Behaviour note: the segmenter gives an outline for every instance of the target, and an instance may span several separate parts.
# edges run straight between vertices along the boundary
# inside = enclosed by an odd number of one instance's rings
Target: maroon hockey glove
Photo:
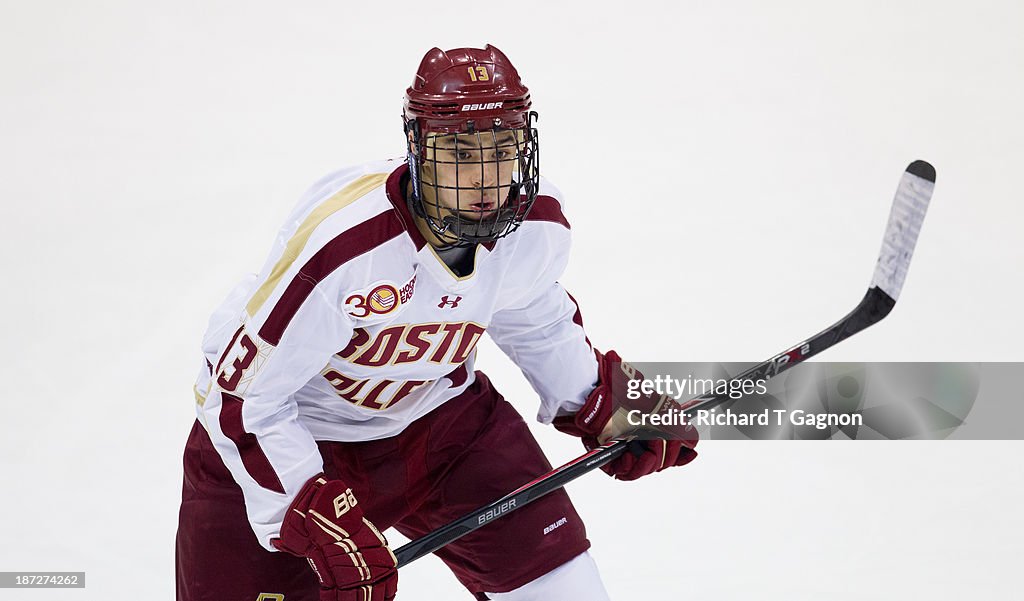
[[[627,380],[643,379],[643,375],[621,359],[614,350],[604,354],[595,351],[599,363],[598,384],[588,397],[583,407],[574,415],[558,417],[553,424],[558,430],[581,438],[585,447],[590,450],[598,446],[608,438],[637,432],[627,430],[617,431],[616,427],[606,429],[615,414],[625,415],[629,411],[635,409],[646,415],[664,408],[658,397],[644,394],[635,400],[627,398]],[[699,437],[696,430],[690,425],[659,427],[658,435],[666,438],[653,438],[650,429],[644,433],[644,439],[634,441],[627,452],[602,467],[605,472],[621,480],[632,480],[674,466],[683,466],[697,457],[695,449]]]
[[[384,537],[364,515],[350,488],[338,480],[327,480],[323,474],[319,474],[306,483],[288,510],[282,525],[281,537],[270,541],[278,549],[307,559],[321,582],[320,601],[388,601],[394,599],[397,589],[397,562]]]

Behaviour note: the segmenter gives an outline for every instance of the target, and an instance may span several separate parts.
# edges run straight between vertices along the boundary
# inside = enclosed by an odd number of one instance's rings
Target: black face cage
[[[537,196],[539,187],[539,153],[538,134],[534,124],[536,112],[529,112],[523,128],[503,128],[497,125],[490,130],[475,132],[471,126],[466,133],[422,135],[417,120],[406,121],[407,136],[411,131],[415,152],[410,152],[409,159],[413,196],[410,203],[416,215],[424,219],[438,239],[450,246],[465,246],[494,241],[515,231],[525,219]],[[454,175],[454,185],[445,185],[438,183],[440,169]],[[429,168],[431,181],[422,181],[421,174],[425,166]],[[454,207],[444,204],[441,198],[454,199]],[[431,191],[430,198],[424,195],[424,188]]]

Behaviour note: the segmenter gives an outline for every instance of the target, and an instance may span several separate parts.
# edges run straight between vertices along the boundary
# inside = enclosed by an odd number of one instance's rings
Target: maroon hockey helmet
[[[409,143],[409,163],[413,186],[412,206],[417,215],[425,219],[436,236],[443,242],[454,245],[465,245],[493,241],[514,231],[522,222],[537,196],[539,184],[539,162],[538,141],[529,92],[508,58],[496,48],[488,44],[484,49],[462,48],[445,51],[433,47],[422,59],[412,86],[406,90],[403,118]],[[439,170],[447,174],[447,181],[440,175]]]

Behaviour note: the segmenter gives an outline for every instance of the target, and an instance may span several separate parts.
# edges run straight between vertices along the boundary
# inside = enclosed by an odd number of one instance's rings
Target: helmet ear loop
[[[528,157],[524,155],[524,150],[527,133],[523,130],[524,138],[522,143],[517,130],[513,137],[515,149],[515,168],[517,173],[513,175],[514,187],[509,191],[511,203],[511,195],[515,194],[512,223],[510,225],[510,232],[518,227],[518,219],[523,213],[523,186],[527,175],[524,169],[528,169]]]
[[[431,183],[433,190],[433,199],[432,204],[434,209],[433,215],[429,216],[428,221],[437,236],[442,239],[446,236],[451,224],[444,219],[444,209],[440,199],[440,189],[438,181],[437,154],[439,150],[437,144],[438,139],[436,135],[431,140],[430,151],[430,158],[433,176]]]
[[[526,134],[529,140],[529,158],[528,165],[529,171],[524,175],[524,179],[528,178],[533,183],[535,188],[539,187],[539,160],[540,162],[538,131],[533,123],[538,117],[538,112],[532,111],[527,115],[527,121]]]
[[[423,141],[421,137],[419,124],[416,119],[404,120],[404,128],[409,146],[407,162],[410,168],[410,175],[412,182],[412,204],[414,212],[421,217],[427,217],[423,205],[420,173],[424,151]]]
[[[539,143],[537,130],[533,125],[533,121],[537,116],[537,112],[530,112],[523,128],[524,139],[520,148],[518,137],[516,137],[518,164],[520,171],[520,181],[518,187],[519,195],[517,201],[517,209],[515,221],[510,231],[514,231],[526,217],[534,202],[539,191]]]
[[[535,111],[531,111],[527,117],[527,121],[526,134],[529,138],[529,159],[527,163],[528,170],[524,175],[524,181],[529,181],[532,189],[530,192],[532,206],[533,199],[539,192],[539,187],[540,183],[539,176],[540,166],[539,135],[534,123],[538,116]]]

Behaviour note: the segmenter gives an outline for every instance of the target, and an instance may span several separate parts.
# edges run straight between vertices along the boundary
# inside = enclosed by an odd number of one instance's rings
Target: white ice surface
[[[180,484],[180,452],[193,417],[191,385],[206,317],[241,273],[258,268],[280,222],[305,186],[339,165],[401,153],[400,102],[422,54],[429,48],[494,43],[511,55],[533,93],[540,120],[544,172],[569,196],[576,246],[565,282],[581,304],[592,342],[635,361],[759,361],[815,332],[854,306],[868,284],[899,172],[914,158],[928,159],[938,169],[938,185],[898,306],[889,319],[822,356],[823,360],[1020,360],[1024,207],[1016,180],[1024,158],[1024,9],[1019,2],[664,2],[467,4],[303,2],[41,2],[0,4],[0,256],[3,262],[0,451],[0,570],[85,570],[88,588],[77,591],[0,591],[0,599],[129,601],[173,598],[173,541]],[[613,598],[621,600],[1011,599],[1024,552],[1024,480],[1020,442],[716,443],[702,444],[702,457],[689,467],[626,485],[594,473],[571,487]],[[400,600],[469,599],[440,563],[430,558],[402,572]],[[509,399],[530,416],[537,404],[515,368],[487,343],[479,361]],[[577,455],[577,443],[538,426],[537,435],[556,463]]]

